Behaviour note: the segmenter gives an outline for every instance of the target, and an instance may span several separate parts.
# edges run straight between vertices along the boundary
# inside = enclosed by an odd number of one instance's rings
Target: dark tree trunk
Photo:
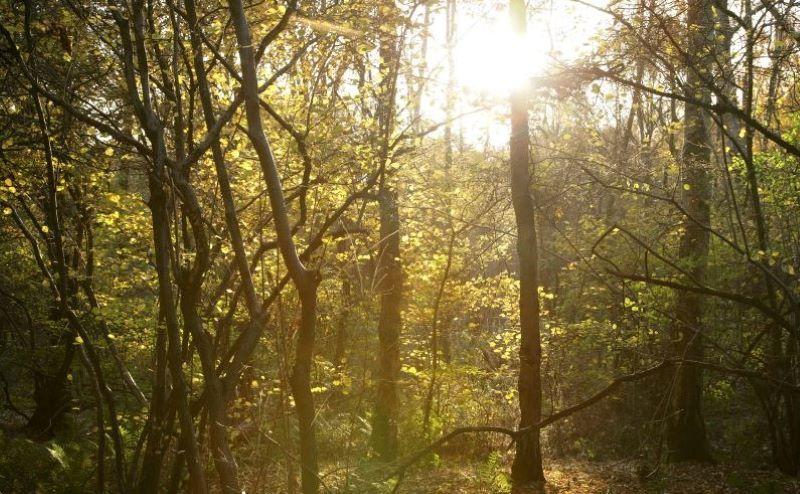
[[[682,177],[681,202],[685,211],[678,255],[688,274],[698,283],[702,283],[705,278],[709,246],[709,238],[711,183],[709,175],[710,149],[704,111],[698,106],[686,103],[684,119],[684,140],[682,158]],[[670,399],[667,426],[668,457],[672,461],[696,460],[701,461],[711,460],[702,411],[702,369],[697,366],[677,365]],[[685,92],[688,98],[700,98],[704,101],[710,101],[707,83],[712,71],[710,56],[714,47],[711,6],[707,0],[690,0],[688,4],[687,21],[688,53],[695,54],[687,63]],[[674,354],[678,358],[702,362],[704,353],[702,331],[703,300],[701,295],[683,290],[677,293],[675,305],[675,337]]]
[[[390,461],[397,457],[397,380],[400,368],[399,348],[400,342],[402,286],[402,269],[400,261],[400,223],[396,195],[393,191],[383,189],[379,194],[380,222],[379,277],[381,281],[378,288],[380,292],[380,313],[378,327],[379,344],[376,393],[374,414],[372,420],[372,446],[381,460]]]
[[[304,494],[315,494],[319,489],[320,483],[317,447],[314,422],[316,412],[310,384],[315,340],[316,320],[317,290],[320,280],[319,272],[307,269],[300,257],[293,239],[286,202],[276,161],[262,123],[260,111],[261,103],[259,96],[253,42],[242,0],[230,0],[229,7],[237,37],[238,51],[242,69],[241,87],[243,91],[249,138],[257,154],[267,188],[276,231],[278,248],[300,299],[301,314],[294,366],[290,382],[295,403],[300,435],[300,458],[302,465],[302,488]]]
[[[396,84],[399,60],[397,32],[397,10],[394,0],[381,1],[380,18],[382,25],[379,38],[380,66],[381,77],[377,112],[378,128],[378,160],[381,171],[380,186],[378,194],[380,229],[379,271],[380,312],[378,326],[378,337],[379,341],[375,406],[372,421],[371,445],[382,461],[393,461],[397,456],[398,449],[397,432],[397,383],[400,367],[400,347],[401,309],[403,290],[400,256],[400,218],[396,192],[387,182],[386,167],[389,163],[389,143],[394,125]]]
[[[166,332],[164,326],[159,323],[156,329],[154,382],[149,406],[148,423],[149,432],[146,443],[139,475],[137,487],[139,493],[144,494],[155,491],[159,483],[163,458],[163,437],[167,412],[166,408],[167,372],[166,337]],[[162,319],[160,313],[158,319]]]
[[[189,395],[182,368],[180,332],[170,271],[170,253],[171,247],[170,224],[163,178],[152,171],[149,182],[151,196],[149,203],[152,214],[155,262],[159,285],[158,300],[165,317],[167,350],[166,350],[167,364],[177,402],[181,436],[181,447],[185,452],[192,492],[208,492],[192,417],[188,403]],[[145,492],[145,486],[140,484],[140,492]],[[153,427],[162,427],[163,424],[154,423]],[[142,476],[143,481],[148,477]],[[154,481],[158,483],[157,476]]]
[[[308,287],[298,287],[301,306],[301,315],[294,367],[290,379],[290,384],[295,404],[299,428],[301,460],[302,464],[301,480],[304,494],[313,494],[318,491],[320,483],[318,461],[318,451],[314,427],[314,421],[316,413],[313,396],[311,389],[311,366],[313,362],[313,357],[316,322],[317,288],[316,282],[312,280],[312,285]]]
[[[510,149],[511,193],[517,228],[517,250],[519,261],[519,277],[520,285],[519,304],[521,343],[519,352],[520,364],[518,383],[520,414],[519,428],[535,426],[541,419],[542,386],[541,378],[540,304],[538,292],[538,252],[534,201],[530,189],[531,180],[530,167],[530,144],[527,103],[529,94],[526,87],[522,86],[513,89],[511,97],[511,126]],[[516,452],[511,471],[514,487],[539,486],[544,481],[539,430],[535,428],[528,433],[521,435],[516,441]],[[524,0],[510,0],[510,13],[514,29],[517,34],[524,35],[526,28],[526,13]]]
[[[72,340],[63,343],[64,355],[58,368],[53,370],[37,370],[34,375],[34,389],[33,398],[35,406],[34,410],[26,425],[26,429],[31,436],[38,439],[47,439],[52,437],[54,432],[58,430],[62,423],[65,415],[70,406],[71,398],[66,377],[71,366],[75,351],[75,346]]]

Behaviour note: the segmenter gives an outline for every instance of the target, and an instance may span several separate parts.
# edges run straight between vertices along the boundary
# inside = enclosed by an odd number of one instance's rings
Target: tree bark
[[[379,195],[381,245],[379,255],[380,266],[379,270],[380,312],[378,327],[379,347],[375,407],[372,422],[371,444],[381,460],[392,461],[397,457],[397,379],[400,371],[399,338],[401,328],[402,270],[400,259],[400,224],[396,193],[384,188]]]
[[[686,212],[683,221],[678,255],[681,262],[686,264],[686,271],[700,284],[705,278],[709,246],[711,181],[709,175],[710,157],[711,153],[704,109],[697,105],[686,102],[684,118],[684,141],[682,153],[681,201]],[[698,367],[678,365],[675,371],[667,421],[668,458],[672,461],[707,461],[711,459],[702,412],[702,370]],[[710,90],[703,82],[712,75],[713,29],[711,6],[709,0],[689,0],[687,15],[687,53],[692,54],[687,61],[685,93],[687,97],[698,98],[704,102],[710,101]],[[704,353],[702,331],[703,302],[701,295],[681,290],[676,294],[674,331],[675,335],[674,354],[680,359],[702,361]]]
[[[306,268],[299,256],[292,235],[287,209],[287,205],[276,161],[262,124],[260,112],[260,102],[252,38],[243,5],[241,0],[230,0],[229,5],[232,21],[236,31],[242,71],[241,84],[244,96],[249,138],[257,154],[267,188],[276,231],[278,248],[300,298],[301,312],[294,366],[290,382],[297,412],[301,448],[300,455],[302,466],[302,488],[304,494],[318,493],[320,483],[317,446],[314,427],[315,408],[310,386],[316,327],[317,290],[320,279],[318,272]]]
[[[519,261],[519,280],[520,284],[519,305],[521,341],[519,353],[520,363],[518,383],[520,414],[519,429],[531,428],[529,432],[519,436],[516,445],[516,452],[511,471],[512,481],[515,487],[540,486],[544,479],[542,463],[539,429],[534,426],[541,420],[542,387],[541,372],[540,306],[538,291],[538,251],[534,200],[529,187],[532,179],[530,171],[530,142],[527,105],[529,95],[526,87],[521,85],[512,90],[511,101],[510,169],[512,202],[515,215],[517,231],[517,250]],[[510,0],[511,22],[516,35],[522,37],[526,30],[526,10],[524,0]]]
[[[389,142],[394,127],[396,82],[399,59],[396,20],[398,13],[394,0],[387,0],[381,3],[381,26],[379,39],[380,69],[382,76],[380,83],[377,115],[378,125],[378,161],[381,173],[378,195],[380,230],[379,268],[380,315],[378,325],[378,337],[379,343],[375,405],[372,421],[371,445],[382,461],[393,461],[397,456],[398,445],[397,436],[397,420],[398,414],[397,383],[400,367],[400,333],[402,324],[401,315],[403,288],[400,255],[400,219],[396,192],[387,182],[386,168],[389,164]]]
[[[194,430],[194,425],[188,402],[188,391],[183,373],[182,366],[180,333],[170,272],[170,260],[169,256],[171,240],[169,225],[170,226],[163,181],[154,171],[150,176],[150,206],[152,215],[155,257],[155,262],[159,285],[158,294],[159,304],[165,316],[166,326],[166,350],[167,364],[178,403],[178,412],[181,436],[181,446],[185,453],[189,473],[191,490],[194,494],[207,492],[207,487],[204,470],[201,463],[199,448]],[[145,484],[140,484],[140,493],[148,492]],[[153,479],[158,486],[158,476]],[[153,424],[154,427],[159,427],[163,424]],[[150,477],[142,476],[143,481]]]

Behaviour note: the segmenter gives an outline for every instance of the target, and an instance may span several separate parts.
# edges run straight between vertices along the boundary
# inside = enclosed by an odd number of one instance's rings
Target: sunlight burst
[[[465,89],[494,96],[507,96],[513,88],[523,84],[533,76],[544,70],[547,60],[548,41],[545,36],[530,31],[523,37],[512,32],[507,16],[503,15],[489,22],[478,20],[464,30],[457,41],[454,54],[455,62],[455,77],[458,85]]]

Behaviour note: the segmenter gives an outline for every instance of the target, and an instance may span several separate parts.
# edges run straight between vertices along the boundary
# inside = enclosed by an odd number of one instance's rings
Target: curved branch
[[[767,382],[795,393],[800,393],[800,386],[769,377],[758,372],[745,369],[731,368],[707,362],[677,359],[667,359],[655,365],[643,370],[615,378],[605,387],[583,401],[545,417],[535,425],[519,429],[513,429],[496,426],[471,426],[459,427],[441,437],[429,445],[409,455],[404,459],[385,477],[387,480],[396,477],[402,478],[407,470],[414,464],[431,452],[461,435],[471,433],[497,433],[509,436],[514,442],[520,436],[543,428],[597,403],[617,390],[622,384],[639,380],[651,376],[671,367],[681,365],[688,365]]]

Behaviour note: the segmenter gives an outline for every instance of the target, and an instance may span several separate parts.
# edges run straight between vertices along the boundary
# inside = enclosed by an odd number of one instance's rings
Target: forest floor
[[[785,476],[776,471],[756,470],[729,464],[707,465],[690,464],[668,465],[649,476],[634,462],[566,461],[553,462],[544,468],[547,481],[545,494],[651,494],[800,494],[800,480]],[[407,476],[399,492],[418,494],[496,494],[509,491],[504,474],[490,474],[483,465],[461,466],[452,465],[431,470],[419,470]]]

